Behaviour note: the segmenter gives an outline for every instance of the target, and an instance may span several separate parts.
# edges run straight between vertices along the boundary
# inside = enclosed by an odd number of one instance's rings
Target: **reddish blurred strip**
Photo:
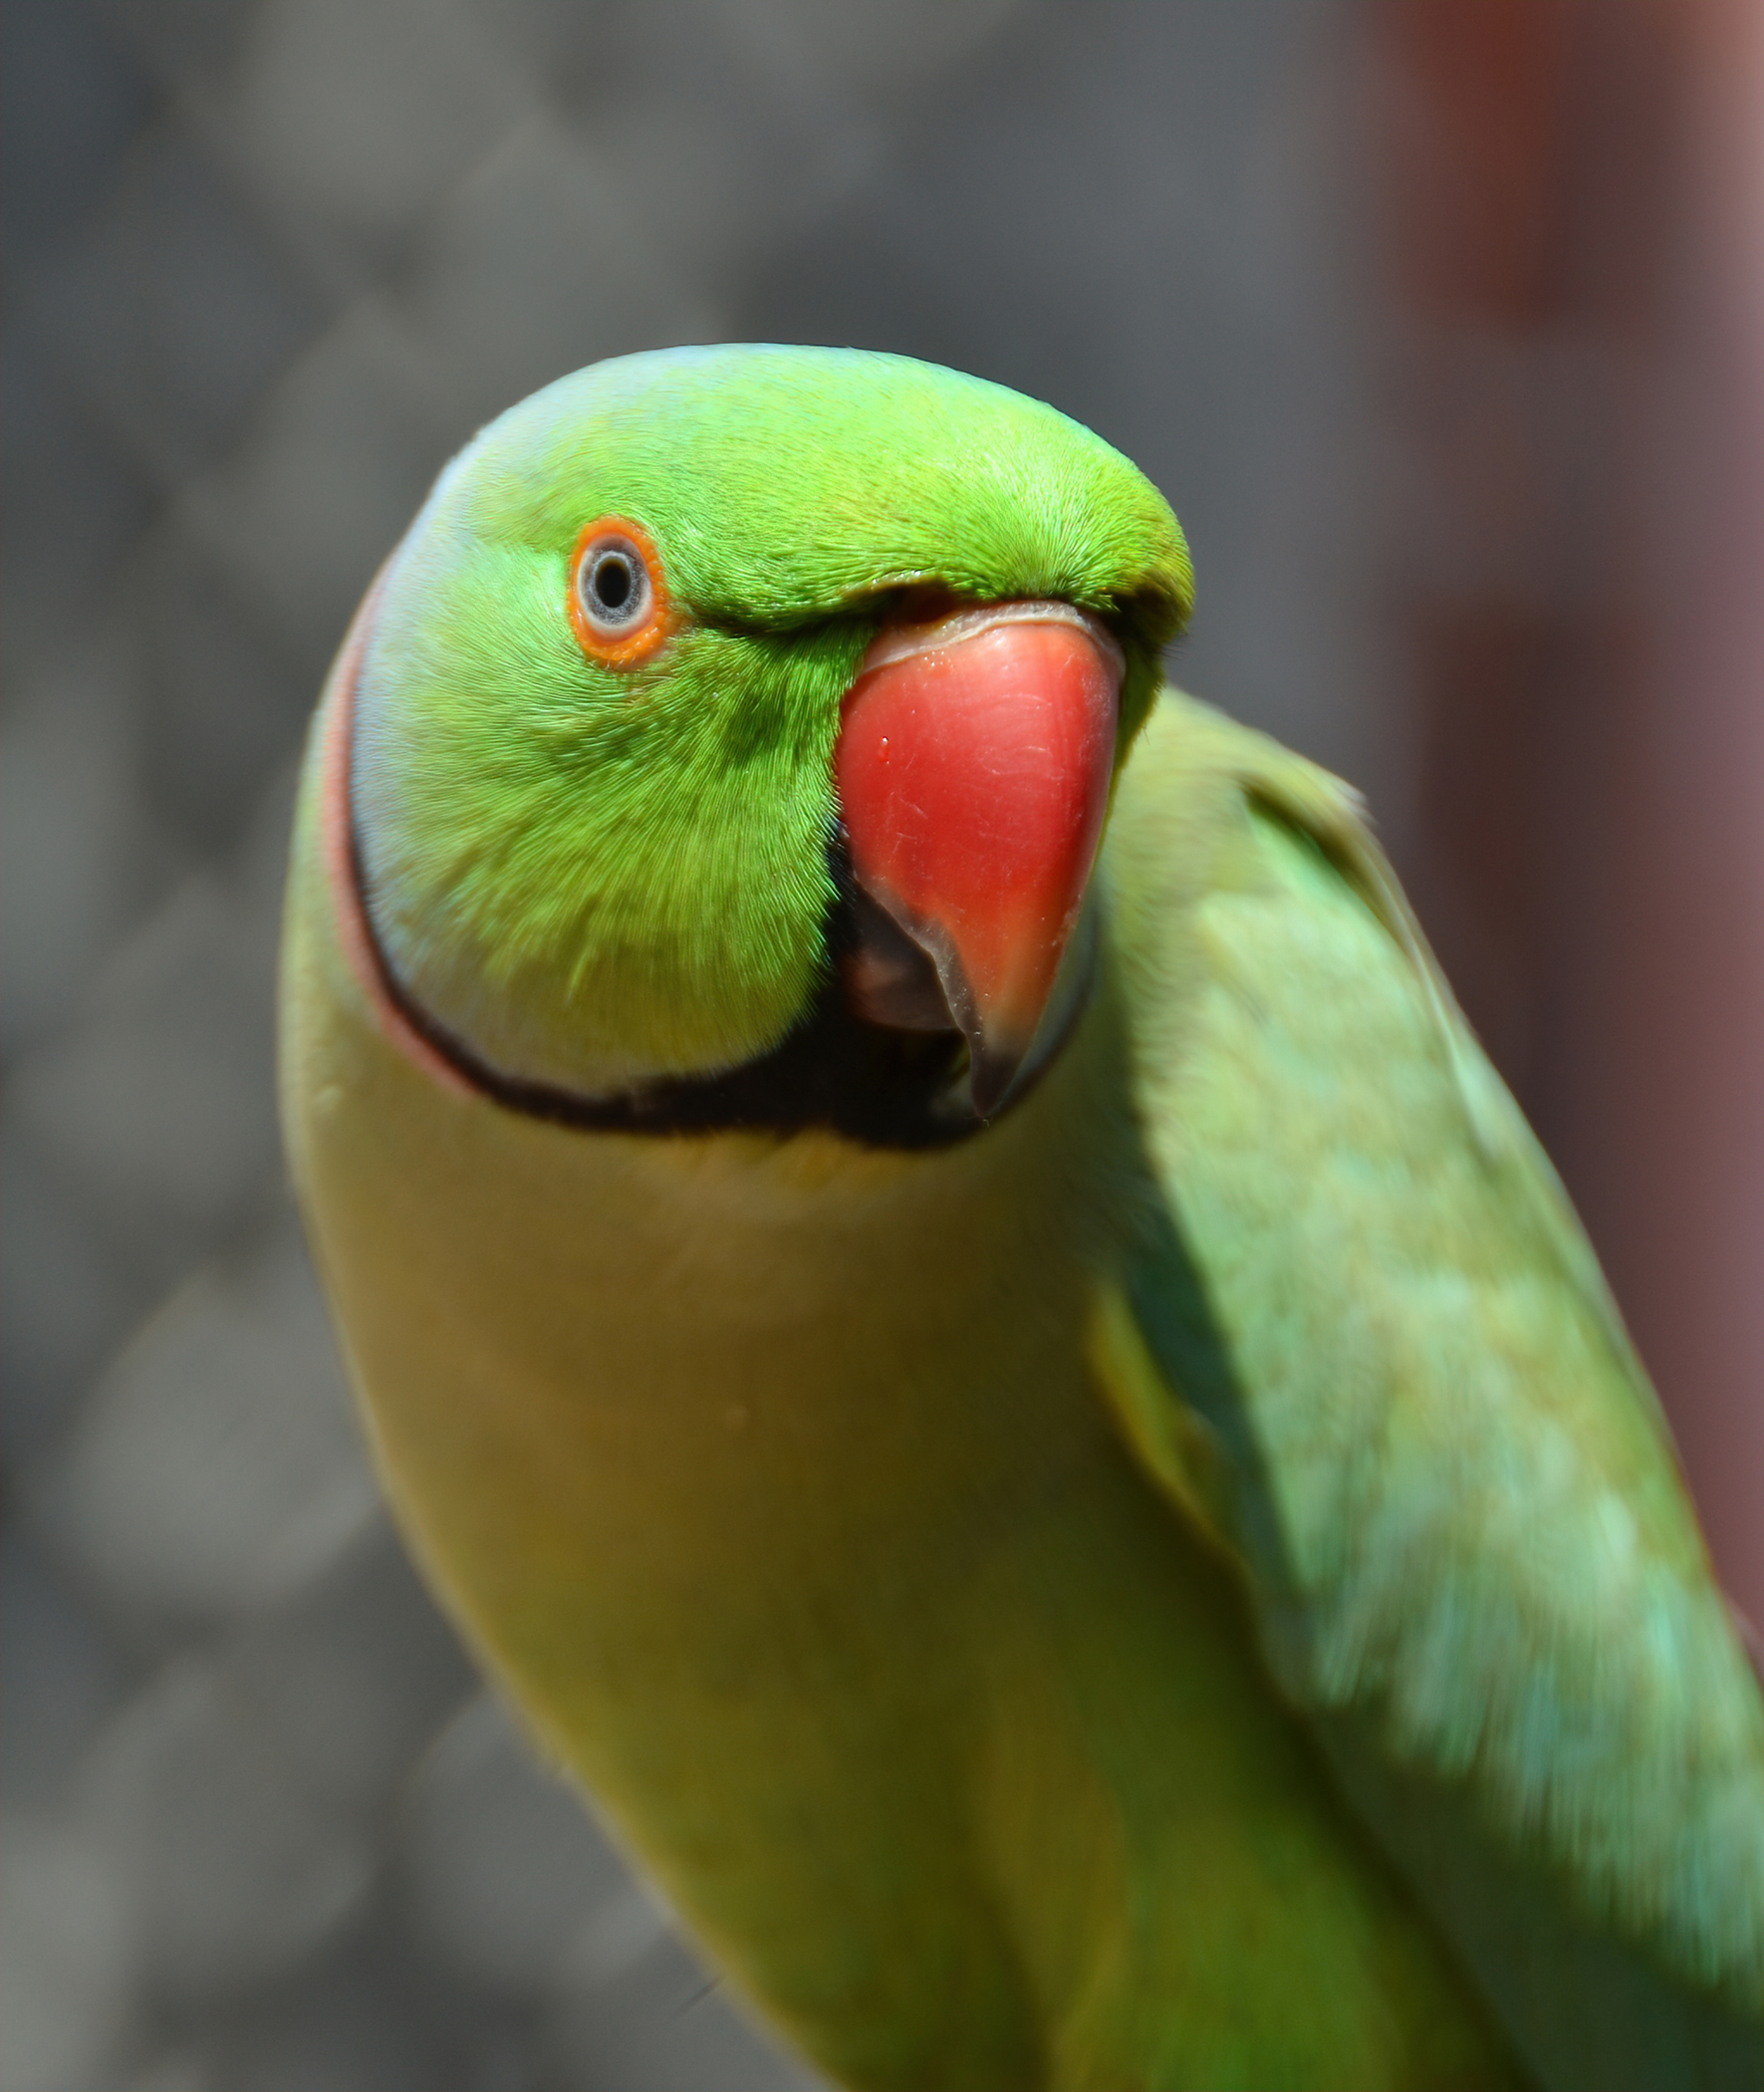
[[[1567,1177],[1667,1406],[1725,1582],[1754,1621],[1764,1620],[1764,5],[1758,0],[1372,0],[1379,89],[1369,131],[1397,326],[1398,414],[1409,475],[1394,605],[1418,717],[1420,778],[1404,866],[1449,973]]]

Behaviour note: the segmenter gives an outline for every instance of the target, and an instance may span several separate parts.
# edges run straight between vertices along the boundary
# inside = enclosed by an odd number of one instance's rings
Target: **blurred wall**
[[[1423,918],[1468,1011],[1564,1174],[1666,1405],[1726,1585],[1755,1622],[1764,1619],[1764,8],[1754,0],[1377,0],[1359,19],[1368,223],[1386,315],[1380,357],[1402,471],[1384,607],[1414,757],[1394,844]]]
[[[1717,1496],[1733,1414],[1757,1387],[1755,1163],[1740,1159],[1731,1057],[1743,1036],[1748,859],[1719,857],[1756,770],[1739,553],[1719,573],[1687,554],[1707,484],[1726,487],[1735,545],[1755,544],[1757,477],[1705,375],[1730,352],[1730,144],[1677,155],[1682,111],[1647,94],[1607,134],[1655,140],[1675,186],[1646,236],[1695,291],[1655,298],[1648,356],[1609,394],[1544,326],[1417,283],[1408,253],[1439,239],[1439,211],[1497,180],[1523,233],[1575,156],[1490,168],[1483,144],[1543,126],[1581,61],[1483,52],[1474,106],[1416,25],[1479,11],[1309,0],[676,4],[629,8],[524,0],[8,0],[3,72],[7,243],[3,816],[5,1549],[0,1595],[0,2072],[30,2092],[530,2092],[792,2084],[486,1699],[389,1538],[364,1465],[284,1189],[270,1094],[270,982],[292,768],[305,714],[355,600],[441,462],[484,417],[561,371],[640,345],[722,337],[854,341],[957,363],[1053,399],[1122,445],[1169,492],[1195,543],[1201,602],[1180,678],[1365,784],[1495,1047],[1567,1148],[1661,1381],[1716,1390],[1686,1441]],[[1514,550],[1478,506],[1490,448],[1552,455],[1558,418],[1604,430],[1671,393],[1693,418],[1659,423],[1674,622],[1651,626],[1656,692],[1725,689],[1726,744],[1638,697],[1635,812],[1587,801],[1554,844],[1539,748],[1609,771],[1611,711],[1559,712],[1553,642],[1525,640],[1465,678],[1467,705],[1441,679],[1488,615],[1573,593],[1587,514],[1610,506],[1604,478],[1555,486]],[[1674,1322],[1661,1235],[1699,1240],[1697,1314]],[[1627,885],[1586,874],[1606,833],[1648,838]],[[1473,398],[1456,452],[1436,454],[1440,384]],[[1637,990],[1625,956],[1646,937],[1679,972]],[[1700,1133],[1691,1151],[1655,1131],[1689,1088]],[[1486,397],[1533,396],[1547,403],[1489,431]],[[1459,587],[1464,559],[1498,569],[1492,596]],[[1592,987],[1548,1015],[1578,953]]]

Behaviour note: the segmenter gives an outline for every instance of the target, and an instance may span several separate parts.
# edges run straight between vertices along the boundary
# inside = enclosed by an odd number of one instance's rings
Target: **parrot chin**
[[[836,758],[836,777],[856,892],[856,939],[844,962],[846,993],[859,1016],[906,1031],[960,1031],[967,1043],[971,1110],[990,1118],[1022,1090],[1061,1042],[1086,997],[1094,944],[1086,894],[1104,822],[1115,761],[1123,654],[1101,621],[1062,601],[1008,601],[882,632],[867,653],[846,703]]]

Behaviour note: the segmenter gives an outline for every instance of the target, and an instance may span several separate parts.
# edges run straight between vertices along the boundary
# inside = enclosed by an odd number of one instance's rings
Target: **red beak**
[[[929,626],[888,628],[872,646],[848,699],[835,760],[855,879],[934,966],[949,1019],[969,1041],[974,1109],[984,1118],[1003,1100],[1037,1042],[1081,911],[1104,820],[1114,761],[1123,654],[1098,621],[1059,602],[1013,602],[956,615]],[[861,1010],[880,1021],[924,1025],[923,1000],[898,991],[885,965],[865,969],[862,954],[851,984]]]

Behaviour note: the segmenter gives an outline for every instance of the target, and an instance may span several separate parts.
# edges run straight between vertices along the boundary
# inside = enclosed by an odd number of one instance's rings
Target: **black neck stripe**
[[[505,1073],[491,1065],[414,998],[393,969],[375,923],[351,792],[348,796],[350,872],[370,948],[385,995],[411,1029],[474,1088],[504,1108],[560,1126],[662,1137],[746,1130],[789,1136],[813,1129],[831,1131],[867,1147],[911,1151],[950,1147],[983,1129],[960,1098],[965,1046],[959,1034],[898,1031],[860,1020],[847,1005],[837,959],[852,936],[852,878],[842,835],[830,840],[830,862],[839,892],[824,930],[829,959],[824,982],[805,1016],[773,1051],[740,1066],[708,1075],[660,1078],[611,1093],[593,1094]]]

